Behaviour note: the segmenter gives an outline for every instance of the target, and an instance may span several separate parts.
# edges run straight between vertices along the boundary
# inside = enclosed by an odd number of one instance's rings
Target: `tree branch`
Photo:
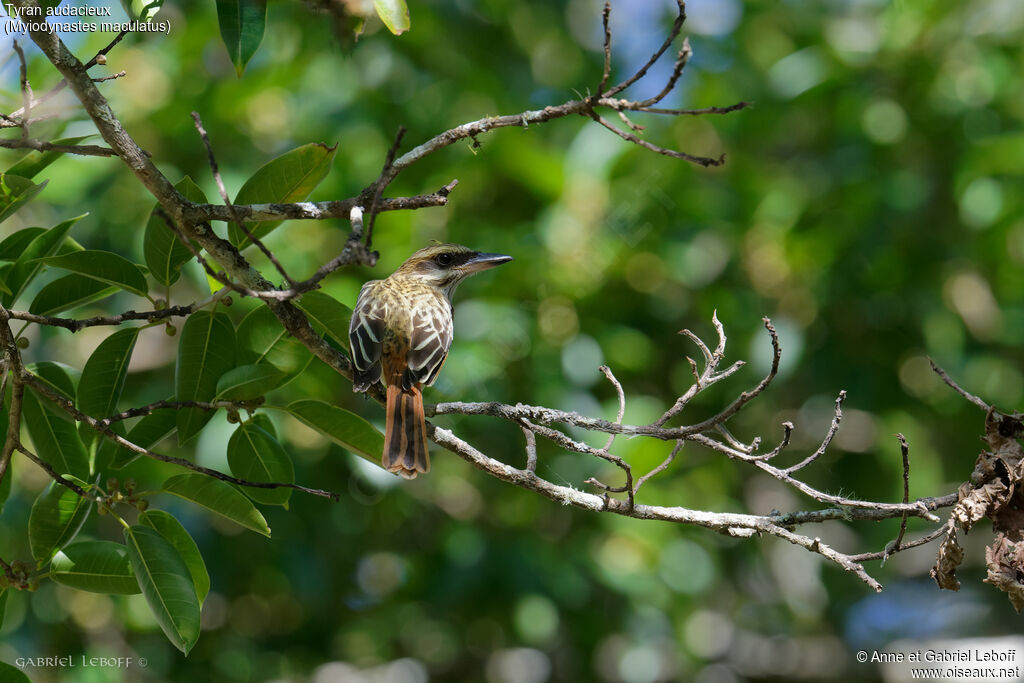
[[[179,466],[239,486],[270,489],[279,488],[290,488],[309,494],[328,498],[334,501],[339,500],[339,495],[333,492],[306,487],[295,483],[275,482],[255,482],[237,478],[219,471],[199,465],[185,459],[161,454],[139,446],[114,432],[106,421],[93,418],[78,410],[69,402],[30,372],[23,371],[22,380],[42,396],[46,398],[77,421],[87,425],[118,445],[140,455]]]
[[[74,145],[58,144],[26,137],[19,139],[0,139],[0,148],[13,149],[29,149],[42,152],[51,151],[86,156],[94,156],[105,157],[118,156],[114,150],[106,147],[91,145]]]

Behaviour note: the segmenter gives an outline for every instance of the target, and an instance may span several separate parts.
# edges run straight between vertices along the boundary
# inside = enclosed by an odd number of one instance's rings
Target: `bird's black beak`
[[[464,264],[463,269],[469,273],[474,273],[494,267],[513,260],[511,256],[493,253],[477,253]]]

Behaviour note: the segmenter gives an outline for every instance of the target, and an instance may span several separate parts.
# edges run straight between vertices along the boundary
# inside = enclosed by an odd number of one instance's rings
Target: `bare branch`
[[[347,219],[353,207],[361,205],[362,196],[349,199],[319,202],[279,203],[245,205],[235,204],[234,210],[242,220],[252,221],[271,220],[308,220]],[[409,210],[445,206],[450,193],[459,182],[455,180],[433,193],[409,197],[382,198],[378,204],[377,213],[388,211]],[[215,220],[229,222],[233,219],[226,206],[219,204],[199,204],[191,203],[186,201],[183,210],[187,222],[196,223],[203,223]]]
[[[610,0],[606,0],[602,13],[604,64],[602,74],[602,79],[597,89],[598,96],[603,95],[609,81],[611,72],[611,43],[610,20],[610,10],[611,12]]]
[[[50,151],[85,156],[91,156],[108,157],[117,156],[116,152],[112,149],[105,147],[93,145],[73,145],[57,144],[45,141],[25,137],[18,139],[0,139],[0,148],[15,149],[29,149],[42,152]]]
[[[365,245],[368,250],[372,244],[373,230],[377,213],[377,208],[382,194],[388,183],[376,183],[374,189],[372,199],[369,205],[369,222],[366,231]],[[386,177],[391,168],[393,167],[396,155],[402,140],[407,130],[404,126],[400,126],[397,132],[393,143],[388,151],[383,168],[380,175],[381,178]]]
[[[819,457],[824,454],[838,430],[842,417],[842,405],[846,397],[846,390],[841,390],[837,398],[836,397],[833,418],[831,424],[819,447],[815,451],[802,461],[783,470],[787,476],[801,469],[815,461]]]
[[[760,456],[756,456],[760,459],[769,460],[776,456],[789,446],[792,433],[794,426],[792,422],[786,421],[781,424],[784,430],[783,438],[779,444],[771,451]]]
[[[105,60],[106,55],[131,32],[127,30],[123,30],[105,47],[96,53],[96,55],[83,65],[82,69],[87,70]],[[51,99],[68,86],[67,79],[62,80],[48,92],[34,101],[32,106],[37,107]],[[24,108],[11,113],[11,117],[15,118],[23,115],[25,111]],[[94,78],[94,82],[98,82]]]
[[[680,33],[686,18],[684,0],[676,0],[678,12],[668,36],[660,47],[640,69],[627,79],[602,94],[607,97],[612,97],[635,83],[644,77],[649,69],[653,66],[668,49]]]
[[[534,432],[530,430],[527,426],[523,425],[522,427],[526,444],[526,452],[527,458],[526,471],[535,474],[537,466],[537,452],[536,437]]]
[[[127,76],[127,72],[124,70],[116,73],[108,76],[102,77],[98,77],[91,79],[96,83],[104,82],[118,79]]]
[[[599,369],[612,384],[615,387],[618,399],[618,411],[615,423],[621,425],[624,417],[625,409],[625,395],[621,384],[616,378],[608,366],[601,366]],[[608,451],[614,443],[615,434],[610,434],[605,446],[603,450]]]
[[[904,504],[909,503],[909,446],[907,440],[901,432],[896,435],[900,444],[901,450],[903,473],[903,485],[904,493],[903,500]],[[900,531],[891,548],[891,552],[895,552],[899,550],[906,531],[908,515],[905,511],[901,519]]]
[[[203,125],[198,112],[191,112],[195,127],[200,136],[206,150],[210,167],[221,197],[230,214],[234,223],[248,240],[257,246],[260,250],[270,261],[289,285],[295,284],[278,260],[267,248],[249,229],[237,214],[229,198],[222,178],[220,174],[218,166],[208,134]]]
[[[89,495],[87,491],[68,479],[64,477],[49,464],[27,449],[19,443],[15,447],[17,451],[23,454],[48,474],[53,481],[71,490],[83,498],[90,499],[95,499],[95,497]]]
[[[627,141],[645,148],[655,153],[673,158],[685,160],[705,167],[722,165],[725,161],[725,154],[716,159],[705,157],[697,156],[659,146],[642,139],[634,134],[621,130],[599,115],[593,113],[592,118],[606,128]]]
[[[744,366],[744,361],[738,361],[724,371],[718,372],[717,368],[724,357],[727,339],[724,331],[724,327],[717,317],[716,311],[711,318],[718,337],[718,342],[713,352],[700,338],[688,329],[681,330],[680,334],[685,336],[698,346],[704,356],[705,368],[698,376],[695,362],[687,356],[695,379],[694,384],[676,400],[673,406],[654,422],[652,426],[661,427],[669,420],[678,415],[697,394],[708,386],[730,376]]]
[[[946,384],[968,401],[987,412],[991,411],[993,407],[978,397],[965,390],[961,387],[941,368],[937,365],[933,359],[929,357],[929,362],[932,369],[942,380]]]
[[[617,112],[637,112],[676,117],[687,116],[724,115],[743,110],[753,106],[752,102],[743,101],[723,107],[715,106],[700,108],[666,108],[647,106],[642,102],[619,98],[601,97],[593,101],[595,106],[606,107]]]
[[[13,40],[13,48],[18,57],[20,74],[20,88],[23,102],[21,122],[21,138],[23,142],[27,141],[29,136],[29,129],[31,118],[31,111],[33,96],[31,87],[27,75],[27,65],[24,53],[17,40]]]
[[[887,546],[884,550],[876,552],[858,554],[849,556],[851,560],[858,562],[874,560],[883,560],[897,552],[903,551],[929,543],[944,535],[947,529],[947,525],[943,524],[928,534],[912,541],[902,544],[898,547]]]
[[[298,484],[281,482],[255,482],[237,478],[219,471],[199,465],[185,459],[161,454],[139,446],[112,431],[109,425],[77,410],[69,401],[61,399],[60,395],[31,373],[24,371],[22,375],[23,382],[29,385],[38,393],[49,400],[77,421],[82,422],[117,444],[135,453],[157,460],[177,465],[235,485],[265,489],[288,488],[337,501],[339,497],[337,493],[303,486]]]
[[[12,454],[20,444],[22,406],[24,387],[19,378],[24,367],[16,341],[9,324],[10,316],[8,310],[0,304],[0,345],[2,345],[4,378],[2,391],[0,391],[0,404],[4,400],[9,371],[12,385],[11,403],[8,409],[8,422],[6,436],[0,452],[0,483],[7,474]]]
[[[634,496],[638,493],[641,486],[648,480],[666,470],[672,463],[683,446],[684,441],[679,439],[665,460],[646,474],[640,477],[637,481],[633,490]]]
[[[559,503],[594,511],[607,511],[637,519],[657,520],[705,527],[727,535],[744,537],[759,533],[773,535],[818,554],[855,575],[875,590],[880,590],[880,585],[868,575],[861,565],[817,539],[797,534],[778,524],[773,517],[731,513],[716,513],[677,507],[666,507],[637,504],[631,505],[627,502],[588,493],[566,486],[561,486],[538,477],[535,473],[517,469],[488,457],[449,431],[428,423],[428,434],[435,443],[455,453],[474,466],[497,478],[522,488],[528,489]]]
[[[677,81],[692,55],[692,50],[688,39],[684,38],[683,43],[678,53],[670,78],[662,90],[656,95],[639,103],[637,110],[642,110],[642,108],[658,103],[674,89]]]
[[[765,317],[762,320],[770,335],[773,351],[772,362],[768,373],[751,391],[741,393],[739,397],[724,410],[712,417],[690,428],[696,431],[704,431],[716,425],[724,422],[737,413],[748,403],[762,393],[770,384],[777,374],[781,355],[781,349],[777,333],[769,318]]]
[[[207,304],[201,302],[150,311],[137,312],[132,310],[113,316],[98,316],[82,319],[76,319],[41,315],[23,311],[13,310],[9,311],[10,318],[43,325],[63,328],[73,332],[77,332],[84,328],[98,326],[117,326],[125,322],[141,320],[151,321],[174,317],[186,317]],[[216,293],[212,300],[219,297]]]
[[[169,409],[176,410],[186,408],[196,408],[208,411],[215,411],[222,408],[235,410],[248,409],[255,409],[263,402],[258,400],[246,401],[187,401],[161,400],[145,405],[129,409],[117,414],[96,420],[97,428],[107,427],[113,423],[136,417],[148,415],[158,410]]]

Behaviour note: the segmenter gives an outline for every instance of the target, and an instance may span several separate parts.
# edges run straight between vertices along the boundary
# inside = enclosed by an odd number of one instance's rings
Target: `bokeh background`
[[[1024,324],[1024,130],[1024,6],[1014,0],[692,1],[684,29],[695,53],[668,106],[704,107],[750,100],[754,107],[725,117],[637,118],[650,141],[701,155],[727,154],[727,165],[707,170],[632,147],[583,117],[500,131],[440,152],[403,173],[389,192],[416,195],[460,179],[447,208],[381,215],[374,234],[379,266],[332,275],[324,289],[351,304],[363,280],[384,275],[431,238],[514,255],[515,262],[465,283],[456,297],[457,342],[429,399],[522,401],[614,417],[615,394],[596,368],[607,362],[627,389],[627,422],[649,423],[688,386],[694,347],[676,332],[685,326],[710,339],[714,310],[727,327],[729,358],[751,361],[734,379],[704,393],[684,417],[692,421],[713,413],[764,373],[771,354],[760,317],[771,316],[784,342],[780,379],[732,423],[739,437],[777,439],[783,419],[795,422],[793,462],[818,446],[840,388],[849,391],[842,428],[827,455],[805,473],[818,488],[872,499],[898,500],[902,483],[897,431],[911,442],[912,497],[947,494],[970,475],[984,416],[939,382],[927,366],[930,355],[966,387],[1009,411],[1020,405],[1024,381],[1019,365]],[[72,591],[45,582],[35,594],[11,596],[0,636],[0,657],[132,654],[148,658],[149,668],[36,670],[37,680],[395,681],[696,681],[876,679],[880,672],[852,656],[902,638],[985,636],[1018,632],[1019,620],[1002,594],[982,583],[985,529],[967,538],[960,593],[940,592],[928,578],[934,544],[868,566],[887,588],[880,595],[811,554],[775,539],[734,540],[701,530],[577,511],[492,480],[446,452],[436,452],[431,476],[400,482],[296,424],[271,413],[296,460],[298,482],[342,492],[340,503],[294,495],[290,510],[266,509],[273,539],[240,532],[164,496],[153,503],[180,516],[204,553],[214,586],[204,608],[204,635],[186,660],[163,638],[139,596],[113,598]],[[397,127],[407,126],[406,148],[462,122],[563,102],[595,88],[601,78],[600,4],[592,0],[412,1],[412,31],[396,38],[373,22],[353,50],[343,49],[325,17],[299,2],[270,2],[267,36],[242,79],[236,77],[218,33],[213,1],[166,0],[171,35],[133,35],[111,53],[107,69],[130,75],[102,86],[127,128],[173,181],[188,173],[213,197],[217,195],[188,112],[201,112],[232,193],[265,161],[307,141],[340,145],[334,168],[312,198],[352,197],[377,175]],[[0,228],[50,224],[89,211],[71,234],[84,245],[141,259],[142,229],[153,201],[122,165],[112,160],[63,158],[48,169],[45,193]],[[713,453],[687,446],[673,467],[644,488],[642,502],[755,513],[816,507],[811,500]],[[643,63],[670,26],[674,2],[621,0],[612,7],[613,65],[621,78]],[[306,276],[342,246],[349,226],[333,221],[284,224],[267,241],[292,274]],[[165,398],[173,389],[174,339],[157,327],[140,337],[124,406]],[[381,408],[352,394],[348,383],[316,363],[270,403],[306,397],[330,400],[381,423]],[[521,434],[506,422],[476,417],[437,419],[492,456],[522,466]],[[16,493],[0,518],[3,556],[28,555],[23,527],[41,475],[18,461]],[[56,359],[79,367],[106,330],[34,335],[27,359]],[[828,525],[813,532],[847,552],[880,550],[899,530],[892,522]],[[592,474],[615,478],[600,463],[541,444],[539,475],[578,488]],[[220,467],[231,425],[217,417],[188,455]],[[638,439],[618,441],[615,451],[641,468],[661,461],[671,445]],[[4,37],[2,83],[5,107],[18,107],[17,65]],[[172,295],[176,304],[205,296],[205,279],[194,263]],[[659,91],[671,67],[669,58],[630,92],[637,98]],[[58,79],[30,46],[32,84],[39,93]],[[86,59],[113,36],[68,34],[69,45]],[[94,132],[68,98],[63,135]],[[169,471],[139,462],[125,472],[145,485]],[[92,517],[87,535],[117,537],[107,520]],[[92,308],[116,312],[139,304],[126,296]]]

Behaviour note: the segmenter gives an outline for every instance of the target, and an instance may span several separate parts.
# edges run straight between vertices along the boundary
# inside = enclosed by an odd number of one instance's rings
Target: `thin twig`
[[[905,437],[901,432],[896,435],[900,444],[901,450],[903,474],[903,488],[904,492],[903,499],[904,504],[909,503],[909,446]],[[900,529],[897,537],[891,548],[891,552],[895,552],[899,551],[906,531],[908,515],[905,511],[901,519]]]
[[[714,416],[689,428],[696,432],[702,432],[724,422],[741,410],[744,406],[763,392],[771,383],[777,374],[781,355],[781,347],[777,333],[769,318],[765,317],[762,321],[770,336],[773,352],[771,365],[768,373],[752,390],[744,392],[726,408]]]
[[[692,55],[692,50],[688,39],[684,38],[683,43],[679,51],[669,79],[663,89],[656,95],[639,103],[638,110],[660,102],[674,89],[677,82]]]
[[[618,410],[615,423],[621,425],[624,417],[625,409],[625,395],[621,384],[615,377],[611,370],[608,366],[601,366],[599,369],[614,387],[616,391],[618,399]],[[609,451],[614,442],[615,434],[610,434],[605,446],[603,450]]]
[[[27,74],[27,65],[24,53],[17,40],[13,40],[13,48],[18,57],[20,70],[20,87],[23,103],[21,121],[21,138],[23,142],[29,140],[29,130],[31,119],[31,110],[33,97],[30,83]]]
[[[6,384],[9,371],[12,388],[11,402],[6,412],[8,421],[5,440],[0,451],[0,482],[2,482],[8,471],[11,458],[20,441],[24,386],[20,379],[24,367],[21,356],[9,324],[10,317],[9,312],[4,306],[0,304],[0,343],[3,353],[5,378],[2,399],[6,394]]]
[[[946,384],[968,401],[986,411],[987,412],[991,411],[993,407],[977,396],[968,392],[961,387],[941,368],[937,365],[933,359],[929,357],[928,359],[932,369],[942,380]]]
[[[279,261],[269,250],[248,228],[245,223],[237,214],[229,198],[213,151],[212,144],[198,112],[193,111],[191,115],[196,129],[199,134],[207,152],[208,162],[223,202],[232,216],[232,220],[249,241],[256,245],[274,266],[289,285],[295,284]]]
[[[786,475],[790,475],[812,463],[818,458],[824,454],[835,435],[838,431],[842,417],[842,406],[846,396],[846,390],[841,390],[834,403],[834,411],[832,421],[821,443],[817,449],[803,460],[783,470]]]
[[[94,499],[85,490],[70,480],[65,478],[48,463],[27,449],[20,443],[16,445],[16,450],[24,455],[47,473],[53,481],[71,490],[83,498],[90,499]]]
[[[638,107],[634,109],[631,103],[625,100],[619,100],[618,102],[626,104],[625,108],[627,109],[649,113],[673,116],[691,116],[714,115],[723,115],[742,110],[752,106],[750,102],[742,101],[735,104],[723,107],[712,106],[712,107],[689,109],[672,109],[649,107]]]
[[[688,161],[706,167],[719,166],[725,163],[725,154],[720,155],[717,159],[692,155],[687,153],[659,146],[642,139],[632,133],[624,131],[615,126],[603,117],[594,113],[592,118],[606,128],[627,141],[664,156]]]
[[[535,474],[537,466],[537,450],[536,437],[535,433],[526,426],[522,424],[521,428],[524,434],[526,455],[527,456],[526,471]]]
[[[282,488],[290,488],[305,493],[331,499],[335,501],[339,500],[339,495],[334,492],[306,487],[295,483],[275,482],[255,482],[237,478],[219,471],[199,465],[185,459],[161,454],[139,446],[114,432],[108,425],[78,410],[69,402],[32,374],[26,371],[23,375],[23,381],[77,421],[82,422],[117,444],[135,453],[157,460],[173,464],[230,483],[240,486],[269,489]]]
[[[348,219],[351,209],[356,206],[361,206],[365,198],[361,196],[348,199],[314,202],[252,204],[248,205],[234,204],[234,212],[247,221],[280,220],[311,220]],[[420,209],[447,206],[449,192],[457,185],[457,179],[434,192],[418,196],[382,198],[378,204],[377,213]],[[216,220],[229,222],[234,219],[224,204],[186,203],[182,208],[187,223],[198,224]]]
[[[789,446],[791,437],[794,427],[793,423],[789,421],[784,421],[782,425],[784,432],[783,437],[779,444],[772,450],[764,454],[754,457],[764,460],[770,460],[779,454]]]
[[[627,79],[603,93],[607,97],[612,97],[643,78],[647,72],[660,58],[671,45],[679,34],[686,19],[684,0],[676,0],[677,8],[677,15],[674,20],[673,25],[668,36],[658,49],[640,69]]]
[[[74,333],[88,327],[101,326],[117,326],[125,322],[141,320],[151,321],[174,317],[185,317],[204,307],[202,303],[188,304],[150,311],[138,312],[131,310],[112,316],[98,316],[82,319],[76,319],[34,314],[26,311],[10,310],[9,314],[11,318],[42,325],[64,328]]]
[[[74,145],[58,144],[25,137],[17,139],[0,139],[0,148],[13,149],[29,149],[42,152],[50,151],[85,156],[112,157],[118,155],[113,149],[95,145]]]
[[[366,234],[365,245],[368,250],[371,246],[372,242],[373,230],[377,213],[377,207],[380,201],[381,196],[389,181],[387,182],[377,182],[369,206],[369,221],[367,225]],[[387,153],[384,165],[379,178],[383,179],[387,177],[388,173],[393,166],[398,149],[407,130],[404,126],[399,126],[394,141]]]
[[[850,559],[859,562],[874,560],[885,560],[894,553],[906,550],[926,544],[944,535],[948,527],[944,524],[918,539],[901,544],[898,548],[893,548],[888,546],[882,551],[850,555]]]
[[[94,83],[104,82],[113,80],[127,76],[127,72],[123,70],[114,74],[103,77],[97,77],[92,79]]]
[[[236,410],[256,408],[259,401],[187,401],[161,400],[142,406],[138,406],[104,418],[97,419],[97,429],[108,426],[114,423],[135,417],[148,415],[158,410],[168,409],[175,410],[187,408],[195,408],[208,411],[215,411],[222,408]]]
[[[672,463],[683,446],[684,441],[679,439],[665,460],[646,474],[640,477],[637,481],[633,489],[634,495],[637,494],[641,486],[648,480],[666,470]]]
[[[131,32],[127,30],[122,30],[108,45],[96,53],[89,61],[82,65],[82,69],[86,71],[97,64],[99,59],[105,56]],[[33,106],[37,107],[51,99],[67,87],[68,81],[63,79],[46,93],[34,101]],[[10,115],[13,117],[21,116],[24,112],[24,109],[15,111]]]
[[[604,64],[602,74],[602,79],[597,89],[597,96],[603,96],[610,78],[611,68],[611,46],[610,13],[611,9],[610,0],[606,0],[602,13]]]

